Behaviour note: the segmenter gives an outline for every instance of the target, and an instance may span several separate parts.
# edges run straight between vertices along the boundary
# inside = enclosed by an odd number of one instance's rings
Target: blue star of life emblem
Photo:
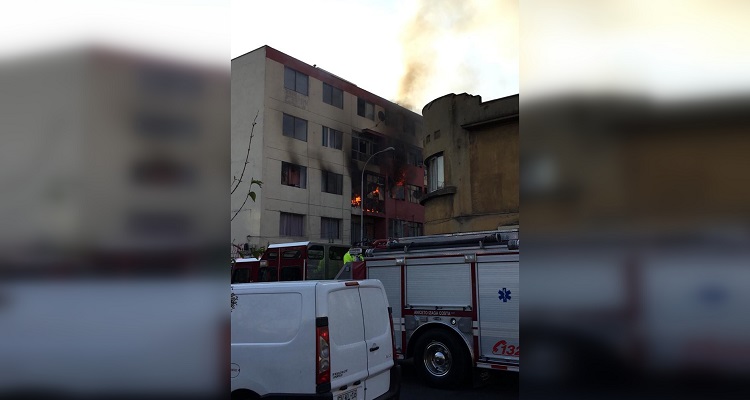
[[[499,299],[503,301],[504,302],[511,300],[511,291],[506,289],[507,288],[502,288],[502,289],[498,291],[499,297]]]

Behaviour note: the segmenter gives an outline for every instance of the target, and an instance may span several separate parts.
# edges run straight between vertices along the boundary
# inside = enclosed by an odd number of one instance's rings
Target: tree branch
[[[250,136],[245,160],[241,174],[239,179],[235,178],[232,183],[233,185],[236,181],[236,185],[231,189],[230,194],[233,194],[242,182],[242,179],[246,170],[247,165],[249,162],[249,158],[251,147],[252,140],[254,135],[254,128],[257,123],[257,119],[259,114],[259,110],[258,110],[252,124]],[[246,197],[245,202],[248,201]]]

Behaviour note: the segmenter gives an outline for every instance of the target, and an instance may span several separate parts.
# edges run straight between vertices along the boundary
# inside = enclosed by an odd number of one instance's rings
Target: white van
[[[394,364],[394,345],[392,321],[384,288],[379,280],[355,281],[312,281],[232,284],[231,339],[231,383],[232,399],[279,398],[293,398],[298,397],[343,400],[372,400],[398,399],[400,391],[400,367]]]

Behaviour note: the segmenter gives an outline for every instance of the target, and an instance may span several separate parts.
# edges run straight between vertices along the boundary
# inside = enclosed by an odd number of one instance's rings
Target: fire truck
[[[340,277],[358,279],[379,279],[384,285],[393,313],[397,359],[413,358],[417,372],[433,387],[454,387],[467,380],[474,367],[518,372],[520,352],[519,339],[519,248],[518,229],[402,238],[388,241],[386,245],[367,249],[364,263],[353,263],[351,271]]]
[[[319,279],[334,279],[344,266],[343,258],[345,253],[349,250],[349,246],[327,243],[319,243],[307,241],[289,243],[271,244],[259,258],[240,258],[235,260],[232,266],[232,272],[231,283],[314,280]]]

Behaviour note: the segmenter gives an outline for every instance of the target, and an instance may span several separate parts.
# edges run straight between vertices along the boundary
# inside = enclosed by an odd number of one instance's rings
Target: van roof
[[[368,279],[364,280],[317,280],[295,281],[267,282],[239,283],[231,285],[232,290],[236,289],[259,288],[273,286],[292,288],[300,288],[320,285],[325,286],[336,286],[344,284],[348,282],[358,282],[362,284],[366,284],[376,280],[372,279]]]

